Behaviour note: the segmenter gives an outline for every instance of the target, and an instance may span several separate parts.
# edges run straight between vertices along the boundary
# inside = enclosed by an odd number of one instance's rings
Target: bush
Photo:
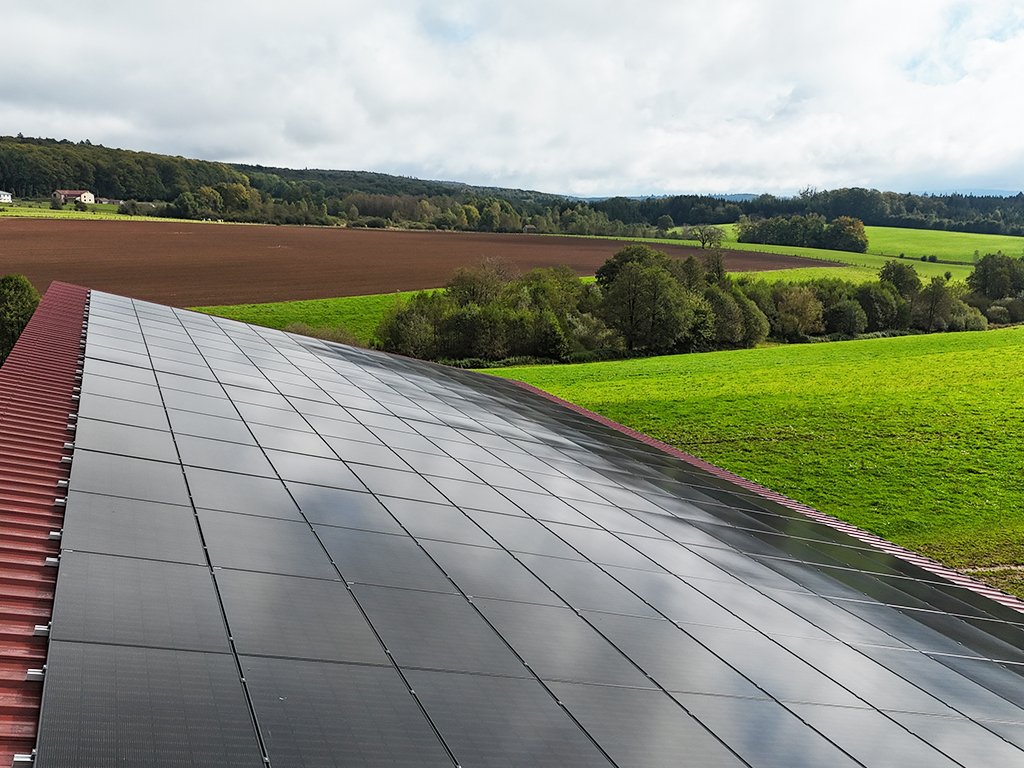
[[[833,334],[848,338],[856,336],[866,330],[868,326],[868,318],[864,310],[858,301],[850,299],[845,299],[828,307],[824,312],[824,321],[826,333]]]
[[[985,314],[989,322],[996,324],[1007,324],[1011,322],[1009,310],[1007,307],[999,304],[993,304],[988,309]]]
[[[41,298],[32,284],[24,275],[11,274],[0,277],[0,363],[4,360],[10,352],[20,334],[31,317]]]

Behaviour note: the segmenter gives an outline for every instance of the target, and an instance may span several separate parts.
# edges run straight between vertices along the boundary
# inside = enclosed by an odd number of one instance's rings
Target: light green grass
[[[984,332],[946,334],[766,348],[565,366],[542,366],[491,370],[487,372],[525,381],[896,542],[961,568],[1024,564],[1024,401],[1020,396],[1021,359],[1024,352],[1024,327]]]
[[[292,323],[303,323],[312,327],[342,327],[354,336],[361,344],[369,344],[385,312],[397,301],[411,296],[414,292],[394,292],[396,293],[284,302],[198,307],[192,308],[198,311],[271,328],[282,329]]]
[[[842,271],[826,267],[774,270],[747,274],[772,281],[787,279],[802,281],[824,277],[837,277],[864,282],[877,279],[878,270],[888,261],[902,252],[909,255],[916,252],[910,247],[896,249],[890,257],[874,252],[869,234],[869,253],[861,254],[825,249],[743,243],[736,242],[735,225],[729,224],[719,226],[727,234],[721,246],[732,250],[779,254],[831,262],[859,269]],[[965,280],[974,267],[969,264],[962,264],[922,262],[918,259],[909,258],[904,261],[911,265],[924,280],[950,272],[952,280]],[[696,241],[691,241],[668,238],[630,238],[595,236],[584,236],[646,243],[652,245],[696,245]],[[870,228],[895,233],[923,233],[929,235],[954,235],[960,233],[951,233],[891,228]],[[893,234],[889,236],[888,243],[901,242],[898,237],[907,237],[907,243],[924,242],[915,235],[906,236]],[[1024,249],[1024,238],[1005,238],[1019,244],[1019,249]],[[970,261],[969,256],[964,256],[963,261]],[[915,255],[930,255],[930,252]]]
[[[721,228],[726,232],[726,238],[722,245],[735,250],[772,253],[831,261],[862,268],[863,281],[877,278],[877,273],[886,262],[892,259],[874,251],[870,232],[869,236],[869,252],[863,254],[825,249],[745,243],[740,243],[735,240],[735,225],[725,225]],[[926,280],[936,276],[945,276],[946,271],[950,273],[953,280],[965,280],[974,268],[969,264],[955,264],[934,262],[923,262],[918,259],[907,259],[906,262],[915,268],[921,278]],[[899,233],[910,242],[914,242],[919,230],[904,230],[893,228],[871,228],[875,230],[884,230],[888,233]],[[896,256],[901,252],[909,255],[913,251],[902,248],[891,255]],[[895,235],[890,235],[890,242],[897,241]],[[1019,240],[1024,245],[1024,239],[1010,238]],[[958,233],[937,233],[945,235]],[[929,231],[924,234],[937,234]]]
[[[865,227],[869,242],[868,253],[892,256],[897,256],[902,253],[909,257],[934,255],[941,260],[973,263],[975,250],[981,255],[1001,251],[1005,254],[1017,257],[1024,255],[1024,238],[1012,236],[894,228],[890,227]]]
[[[770,282],[786,281],[797,282],[805,282],[825,278],[835,278],[845,280],[859,284],[877,279],[878,271],[868,267],[843,265],[835,267],[812,267],[750,272],[739,272],[729,273],[735,276]]]

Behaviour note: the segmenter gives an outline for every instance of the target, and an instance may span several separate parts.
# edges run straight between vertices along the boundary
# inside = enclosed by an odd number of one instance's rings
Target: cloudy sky
[[[283,166],[366,170],[581,195],[754,192],[794,193],[805,187],[864,186],[905,191],[972,189],[1021,190],[1024,182],[1024,4],[1018,0],[585,0],[388,0],[178,1],[158,3],[10,3],[4,7],[3,73],[0,77],[0,133],[61,138],[209,159]]]

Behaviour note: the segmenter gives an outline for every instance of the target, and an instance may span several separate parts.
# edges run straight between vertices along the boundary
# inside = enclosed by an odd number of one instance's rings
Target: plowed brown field
[[[478,263],[483,257],[498,257],[523,269],[566,264],[582,275],[591,274],[625,243],[613,240],[510,234],[456,233],[148,222],[0,219],[0,274],[23,273],[42,291],[54,279],[101,290],[177,306],[228,304],[349,296],[443,286],[456,267]],[[727,251],[724,258],[729,271],[759,271],[794,267],[837,266],[833,263],[773,254]],[[660,245],[670,255],[684,257],[701,249],[684,246]]]

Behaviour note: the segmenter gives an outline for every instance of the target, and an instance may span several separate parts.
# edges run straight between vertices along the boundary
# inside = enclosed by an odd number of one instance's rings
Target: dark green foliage
[[[658,266],[667,269],[670,262],[669,257],[663,252],[641,244],[627,246],[616,253],[597,270],[595,275],[598,285],[605,290],[616,280],[621,270],[628,264],[636,264],[640,266]]]
[[[705,290],[703,296],[711,308],[714,315],[715,347],[724,349],[741,347],[745,335],[744,316],[735,298],[717,285],[709,285]]]
[[[859,302],[853,299],[843,299],[826,307],[823,316],[826,334],[836,334],[847,337],[854,337],[866,330],[868,326],[868,317]]]
[[[0,363],[4,360],[10,352],[20,334],[31,317],[40,299],[38,292],[27,278],[19,274],[0,275]]]
[[[856,290],[856,299],[865,313],[866,325],[865,331],[874,332],[897,327],[896,322],[898,315],[899,305],[902,300],[892,283],[883,283],[879,281],[860,285]]]
[[[942,277],[933,277],[929,282],[920,292],[914,301],[912,315],[912,323],[913,327],[927,332],[948,330],[955,309],[961,303],[953,293],[948,283]]]
[[[1024,259],[1010,257],[1000,253],[983,255],[976,263],[972,273],[967,279],[967,284],[972,291],[989,299],[1000,299],[1024,292]]]
[[[692,291],[700,292],[708,281],[706,277],[704,266],[693,255],[684,260],[671,260],[668,268],[675,278],[686,288]]]
[[[993,195],[919,195],[855,188],[818,191],[807,189],[796,197],[777,197],[772,195],[720,197],[688,195],[643,199],[613,198],[591,204],[613,218],[626,222],[654,224],[661,215],[670,214],[676,224],[721,223],[736,222],[742,214],[752,218],[816,214],[831,219],[846,216],[858,219],[868,225],[1015,235],[1024,235],[1024,193],[1008,197]]]
[[[921,280],[917,272],[911,265],[894,261],[888,261],[881,269],[879,273],[880,281],[893,287],[900,296],[909,301],[913,299],[922,288]]]
[[[823,247],[835,250],[863,253],[867,252],[868,240],[862,220],[849,216],[839,216],[829,223],[824,234]]]
[[[757,304],[738,289],[734,289],[731,294],[743,316],[743,333],[740,345],[749,348],[754,347],[766,340],[770,331],[770,325],[767,317]]]
[[[668,351],[690,324],[684,290],[663,265],[628,260],[619,269],[614,279],[608,283],[602,310],[606,322],[622,334],[628,351],[641,350],[651,352]]]
[[[1009,310],[1004,306],[992,304],[985,313],[985,315],[990,322],[996,324],[1008,324],[1011,320]]]
[[[867,251],[868,242],[862,220],[847,216],[839,216],[827,224],[824,217],[816,213],[804,215],[776,216],[768,218],[741,218],[738,223],[738,241],[746,243],[757,243],[829,249],[863,253]]]

